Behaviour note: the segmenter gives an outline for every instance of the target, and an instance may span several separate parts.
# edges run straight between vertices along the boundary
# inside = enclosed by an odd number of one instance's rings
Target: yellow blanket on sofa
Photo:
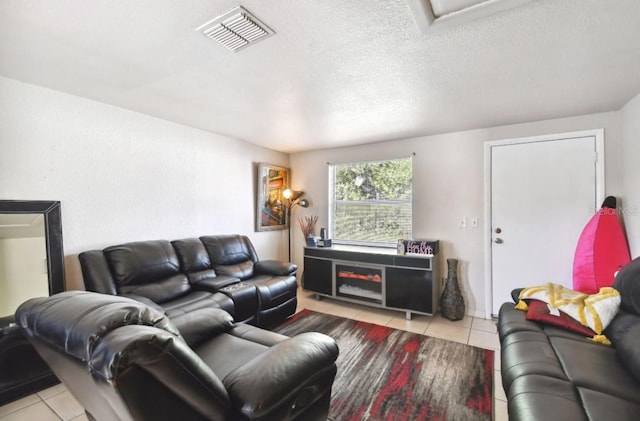
[[[621,300],[619,292],[613,288],[607,287],[600,288],[599,293],[590,295],[568,289],[558,284],[549,283],[543,286],[524,288],[519,295],[520,302],[515,307],[526,311],[527,306],[524,300],[533,299],[545,302],[562,311],[599,335],[617,314]]]

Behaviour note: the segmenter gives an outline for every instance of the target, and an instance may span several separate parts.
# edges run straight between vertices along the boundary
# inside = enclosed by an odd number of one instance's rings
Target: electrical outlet
[[[471,227],[474,228],[478,228],[479,224],[478,218],[472,218],[470,222]]]
[[[459,220],[459,228],[467,228],[467,217],[464,217]]]

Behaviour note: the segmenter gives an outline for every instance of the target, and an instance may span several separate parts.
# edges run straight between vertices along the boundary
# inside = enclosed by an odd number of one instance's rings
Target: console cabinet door
[[[411,310],[432,314],[434,313],[433,304],[432,271],[390,267],[386,267],[386,306],[402,309]]]
[[[304,271],[302,281],[303,288],[306,290],[327,295],[332,295],[332,286],[333,264],[331,260],[318,259],[309,257],[304,257]]]

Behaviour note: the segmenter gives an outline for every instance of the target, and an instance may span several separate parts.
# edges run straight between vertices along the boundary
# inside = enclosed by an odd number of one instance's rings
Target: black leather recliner
[[[93,420],[327,420],[331,389],[336,372],[337,345],[333,339],[320,333],[303,333],[291,338],[245,324],[234,324],[230,315],[223,310],[208,307],[186,313],[175,318],[189,318],[181,332],[167,316],[140,302],[128,298],[82,291],[70,291],[43,298],[34,298],[22,304],[16,312],[16,320],[22,330],[54,372],[86,410],[88,417]]]

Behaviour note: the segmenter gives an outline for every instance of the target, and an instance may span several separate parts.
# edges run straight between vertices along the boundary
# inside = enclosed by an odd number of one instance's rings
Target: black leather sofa
[[[133,242],[80,253],[79,258],[86,289],[90,291],[133,298],[150,306],[172,318],[203,308],[213,307],[225,310],[238,322],[244,322],[263,327],[274,325],[295,313],[297,302],[296,264],[271,260],[259,260],[255,249],[248,237],[237,235],[222,235],[178,240],[171,242],[164,240]]]
[[[504,303],[499,311],[498,330],[501,343],[501,372],[503,386],[507,396],[510,421],[529,420],[573,420],[636,420],[640,418],[640,258],[634,260],[620,271],[613,285],[621,294],[621,309],[603,333],[613,342],[611,346],[593,342],[583,336],[558,328],[526,320],[526,312],[514,309],[514,303]]]
[[[84,408],[90,420],[172,420],[327,420],[331,389],[336,372],[337,345],[333,339],[320,333],[303,333],[291,338],[249,325],[234,323],[230,315],[221,309],[205,307],[175,317],[189,319],[180,331],[166,315],[138,301],[128,298],[83,291],[68,291],[44,298],[34,298],[22,304],[16,312],[16,320],[28,339]]]

